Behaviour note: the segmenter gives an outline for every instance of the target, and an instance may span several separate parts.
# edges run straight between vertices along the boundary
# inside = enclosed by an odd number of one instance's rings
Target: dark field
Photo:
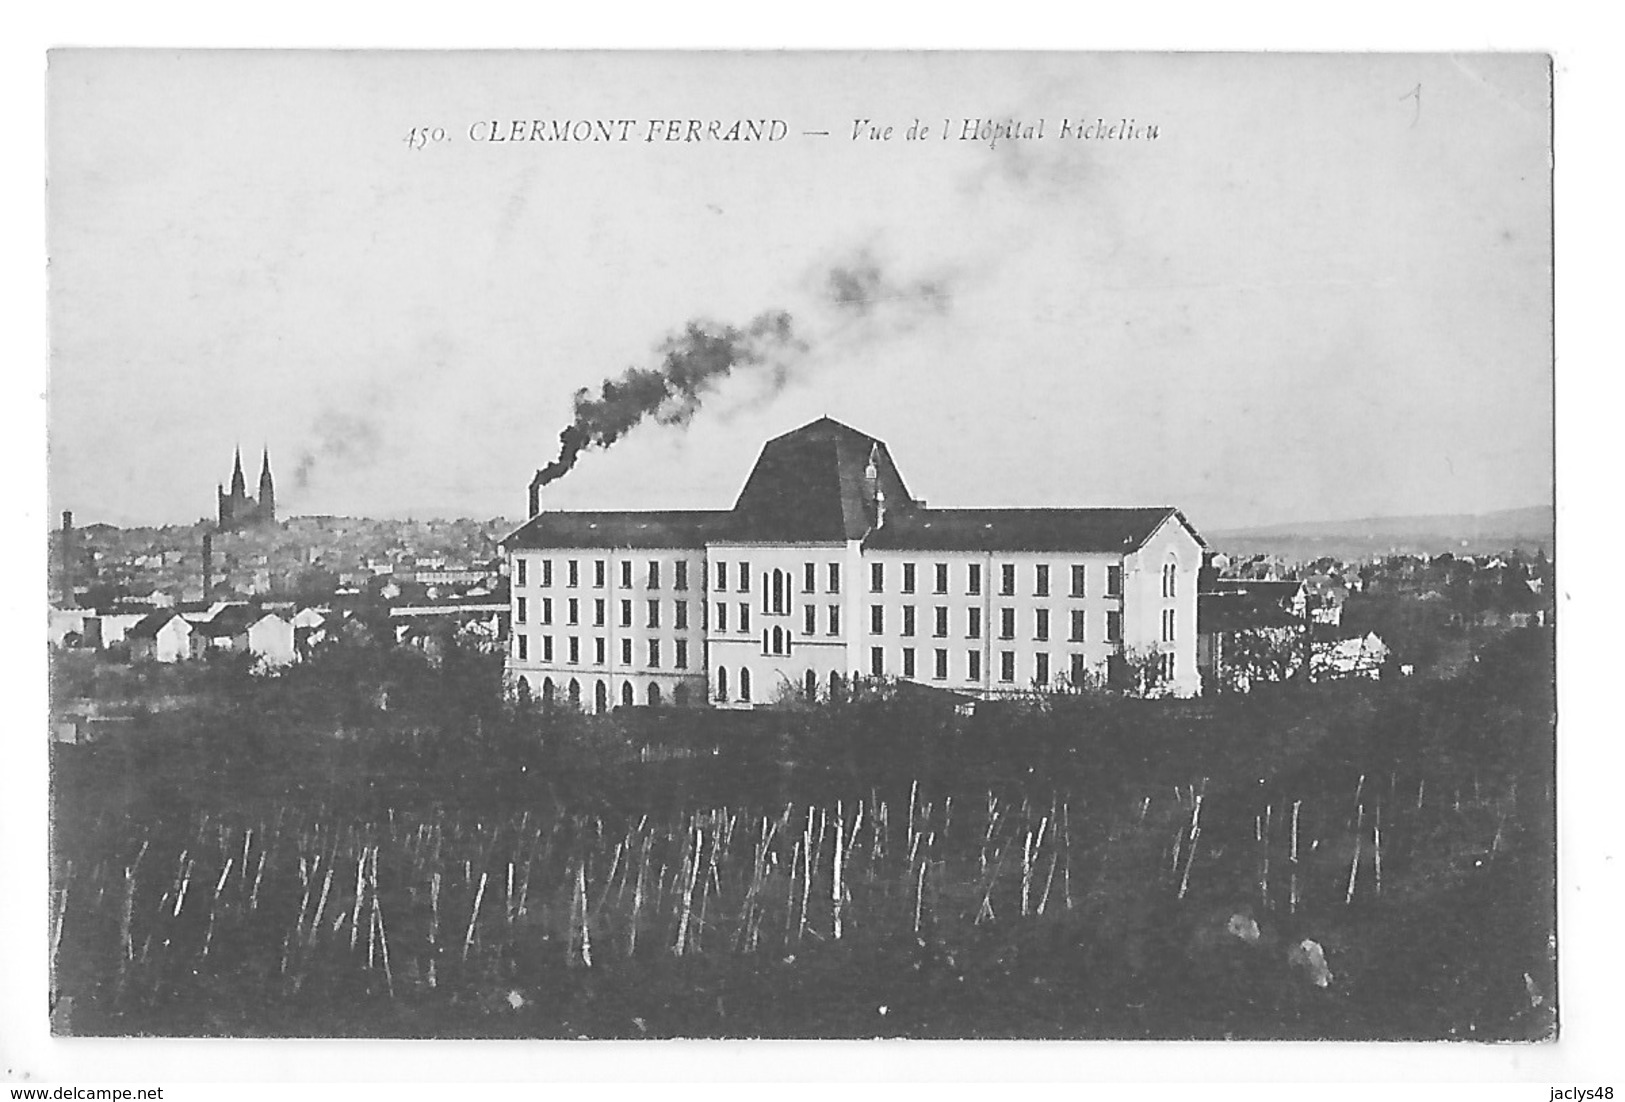
[[[491,659],[453,653],[440,668],[396,651],[357,648],[263,681],[226,667],[188,673],[183,705],[139,716],[117,738],[55,749],[52,925],[59,1027],[80,1034],[504,1037],[793,1036],[1548,1039],[1556,1034],[1551,632],[1528,628],[1489,638],[1459,676],[1446,680],[1292,687],[1198,703],[1067,696],[984,710],[967,720],[898,698],[751,715],[637,714],[590,719],[505,706]],[[120,696],[176,695],[158,670],[118,686]],[[58,694],[93,692],[87,668],[58,668]]]

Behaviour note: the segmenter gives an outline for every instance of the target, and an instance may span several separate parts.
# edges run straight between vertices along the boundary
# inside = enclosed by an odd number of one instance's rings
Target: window
[[[1175,638],[1175,610],[1167,609],[1162,611],[1162,641],[1171,643]]]
[[[1035,609],[1034,638],[1039,641],[1047,641],[1049,637],[1049,610],[1045,609]]]
[[[544,662],[552,662],[554,657],[553,652],[553,636],[544,636],[542,639],[542,658]]]
[[[553,583],[553,563],[551,559],[543,559],[541,562],[541,586],[546,587],[551,587]]]
[[[832,604],[828,606],[828,634],[833,636],[840,634],[840,606]]]
[[[553,620],[553,600],[550,598],[541,598],[541,617],[540,622],[545,625],[550,625]]]
[[[1016,565],[1011,563],[1001,564],[1001,596],[1014,596],[1016,587]]]
[[[605,638],[601,637],[595,637],[595,663],[599,665],[604,665],[607,660],[607,642]]]
[[[967,654],[967,679],[971,681],[981,681],[981,652],[977,650],[969,650]]]
[[[903,563],[902,568],[902,575],[901,588],[903,593],[912,594],[915,590],[915,563]]]
[[[1035,568],[1035,595],[1039,597],[1045,597],[1049,596],[1050,583],[1049,566],[1045,564],[1037,564]]]
[[[594,625],[601,627],[605,625],[606,621],[606,600],[599,598],[594,600]]]
[[[1123,569],[1121,564],[1107,566],[1107,597],[1122,597]]]
[[[1001,621],[1000,626],[1000,638],[1006,640],[1014,639],[1016,631],[1016,614],[1014,608],[1006,607],[1000,610]]]
[[[525,662],[528,658],[528,640],[527,636],[520,634],[515,637],[517,653],[517,659]]]
[[[829,563],[827,566],[828,580],[828,586],[827,591],[832,594],[841,592],[841,578],[840,565],[837,563]]]
[[[871,620],[870,633],[876,635],[884,633],[884,608],[880,605],[871,605]]]
[[[633,662],[633,641],[629,638],[623,638],[621,641],[621,661],[623,665],[631,665]]]
[[[815,592],[816,578],[816,567],[814,563],[806,562],[804,567],[803,592],[809,594]]]
[[[633,615],[633,602],[629,599],[623,599],[620,603],[620,627],[631,627]]]
[[[1071,577],[1070,596],[1074,598],[1083,598],[1086,594],[1086,566],[1082,564],[1073,564],[1070,569]]]
[[[568,624],[575,627],[579,622],[579,609],[580,603],[578,598],[568,598]]]
[[[620,563],[621,571],[620,586],[624,589],[630,589],[633,585],[632,573],[633,565],[630,560],[624,560]]]
[[[727,562],[718,561],[716,564],[716,583],[715,588],[719,591],[726,591],[727,587]]]
[[[809,636],[815,634],[816,630],[816,606],[809,604],[804,607],[804,634]]]
[[[1035,655],[1035,662],[1034,681],[1040,685],[1047,685],[1049,681],[1049,654],[1044,652],[1040,652]]]
[[[606,584],[607,565],[606,560],[595,560],[594,579],[594,584],[595,588],[604,588]]]
[[[516,584],[519,586],[524,586],[528,584],[527,578],[528,570],[528,560],[522,558],[516,559]]]
[[[946,594],[948,590],[948,563],[935,563],[934,568],[934,581],[933,592],[937,594]]]
[[[902,624],[901,635],[911,638],[915,633],[916,618],[914,606],[910,605],[902,607]]]
[[[884,647],[871,647],[871,676],[878,678],[883,677],[885,672],[884,655]]]
[[[647,664],[649,668],[659,668],[661,665],[661,641],[659,638],[647,640],[647,653],[648,659]]]
[[[777,569],[773,569],[771,577],[771,611],[777,615],[784,615],[788,613],[791,584],[791,577],[787,572]]]
[[[1081,653],[1070,653],[1070,666],[1069,679],[1071,687],[1075,689],[1081,689],[1087,684],[1088,676],[1085,655]]]
[[[660,582],[661,574],[659,561],[650,560],[647,565],[647,589],[656,590],[660,588]]]
[[[568,587],[574,588],[579,585],[579,563],[576,559],[568,560],[567,569],[567,583]]]
[[[687,640],[679,639],[674,642],[674,667],[678,669],[688,669],[688,647]]]
[[[1177,596],[1176,588],[1177,584],[1177,563],[1170,562],[1163,567],[1162,574],[1162,596],[1167,599]]]
[[[684,600],[676,600],[674,604],[674,630],[686,630],[688,626],[688,602]]]
[[[742,633],[750,633],[750,606],[748,602],[742,602],[738,604],[739,616],[738,630]]]
[[[633,684],[629,681],[625,681],[622,686],[621,701],[623,707],[633,707],[635,702]]]
[[[578,664],[580,660],[580,653],[579,638],[575,636],[568,637],[568,661],[572,664]]]
[[[647,627],[651,629],[658,629],[660,626],[660,612],[661,602],[657,599],[650,599],[647,603]]]
[[[749,592],[750,568],[748,562],[740,562],[738,565],[738,586],[739,592]]]
[[[1014,682],[1016,674],[1016,656],[1014,651],[1002,651],[1000,658],[1000,678],[1002,682]]]
[[[981,609],[973,607],[967,610],[967,638],[981,638]]]
[[[1172,680],[1175,675],[1175,656],[1173,652],[1166,652],[1159,657],[1159,672],[1161,680],[1166,681]]]
[[[915,649],[911,648],[904,648],[902,652],[902,677],[911,679],[915,677]]]
[[[740,696],[740,701],[749,702],[751,699],[751,675],[748,667],[741,667],[739,676]]]
[[[870,592],[879,593],[884,591],[884,584],[885,568],[883,563],[878,562],[871,564]]]
[[[1122,641],[1122,613],[1117,611],[1108,611],[1106,615],[1106,640],[1110,643],[1118,643]]]
[[[688,560],[678,560],[674,565],[674,588],[679,591],[686,591],[688,587]]]
[[[936,648],[934,652],[934,678],[938,680],[945,680],[948,675],[948,665],[949,655],[946,648]]]
[[[519,624],[523,624],[527,622],[527,610],[528,600],[523,597],[518,597],[515,603],[515,622]]]
[[[716,630],[720,633],[728,631],[728,605],[724,602],[718,602],[716,605]]]
[[[981,591],[981,564],[968,564],[967,571],[967,595],[979,595]]]
[[[1085,634],[1086,614],[1084,609],[1071,609],[1069,616],[1070,621],[1068,639],[1072,642],[1085,642]]]
[[[715,691],[716,699],[724,702],[728,700],[728,677],[726,668],[718,666],[716,677],[716,687]]]
[[[948,624],[949,610],[947,606],[936,606],[934,610],[934,636],[938,638],[945,638],[948,634],[949,629]]]

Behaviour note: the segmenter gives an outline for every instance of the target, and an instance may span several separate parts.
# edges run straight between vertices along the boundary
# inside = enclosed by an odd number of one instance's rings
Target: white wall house
[[[251,622],[246,629],[248,651],[261,661],[269,665],[280,666],[293,663],[298,657],[295,645],[295,629],[293,624],[275,613],[267,613]]]
[[[147,615],[127,633],[127,639],[130,645],[132,658],[169,663],[186,660],[191,657],[193,627],[188,621],[172,610],[164,610]]]
[[[725,511],[540,512],[505,540],[513,602],[507,672],[534,696],[598,711],[622,704],[748,708],[790,695],[822,697],[854,676],[899,678],[985,698],[1103,681],[1115,657],[1131,656],[1153,673],[1152,692],[1194,696],[1201,686],[1195,663],[1197,575],[1205,545],[1177,509],[1166,507],[1117,509],[930,509],[910,495],[884,443],[826,417],[767,443],[733,509]]]

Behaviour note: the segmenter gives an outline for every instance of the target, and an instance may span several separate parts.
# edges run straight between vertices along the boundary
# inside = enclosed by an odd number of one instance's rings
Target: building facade
[[[1170,695],[1195,695],[1201,687],[1196,665],[1196,588],[1205,544],[1177,509],[932,509],[911,496],[884,443],[826,417],[768,442],[731,511],[551,512],[542,509],[503,541],[512,589],[508,674],[532,696],[599,712],[620,705],[752,707],[785,699],[825,699],[859,677],[896,678],[983,698],[1113,683]]]

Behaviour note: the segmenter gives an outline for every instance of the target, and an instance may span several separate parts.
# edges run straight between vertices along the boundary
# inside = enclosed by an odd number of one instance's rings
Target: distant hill
[[[1549,506],[1535,506],[1482,514],[1379,517],[1337,521],[1292,523],[1203,533],[1211,548],[1231,554],[1274,554],[1290,560],[1308,560],[1330,555],[1347,561],[1391,553],[1441,554],[1448,551],[1455,553],[1483,553],[1519,549],[1531,551],[1541,547],[1551,553],[1553,546],[1553,509]]]

